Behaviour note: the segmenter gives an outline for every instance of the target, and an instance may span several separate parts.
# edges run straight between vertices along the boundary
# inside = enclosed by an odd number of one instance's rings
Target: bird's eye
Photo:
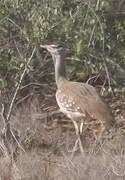
[[[59,48],[63,48],[64,47],[60,44],[56,46]]]

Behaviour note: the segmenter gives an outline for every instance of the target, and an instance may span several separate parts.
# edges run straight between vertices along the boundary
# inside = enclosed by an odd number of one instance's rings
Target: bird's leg
[[[76,134],[78,137],[79,135],[79,130],[77,122],[74,120],[72,120],[75,128]]]
[[[79,142],[81,153],[83,153],[84,152],[83,147],[82,138],[81,140],[83,129],[83,123],[84,123],[83,119],[81,119],[80,130],[79,138]]]
[[[83,145],[81,139],[81,135],[83,127],[83,122],[82,122],[79,130],[78,125],[76,121],[74,120],[72,120],[75,128],[76,134],[78,138],[75,143],[75,145],[73,149],[73,152],[75,152],[79,141],[80,150],[82,154],[84,152],[83,149]]]
[[[83,119],[81,119],[80,130],[80,135],[82,135],[83,129],[83,123],[84,123]]]
[[[74,124],[75,130],[77,137],[79,136],[79,130],[78,125],[75,120],[72,120],[73,124]],[[74,152],[78,151],[77,150],[77,148],[79,140],[78,138],[75,143],[75,146],[73,147],[72,158],[74,156]]]
[[[71,158],[75,157],[74,156],[75,151],[76,152],[78,148],[77,149],[78,145],[79,139],[77,139],[73,148],[72,155],[71,153]]]
[[[104,133],[106,128],[105,127],[102,121],[101,122],[101,130],[98,136],[98,141],[100,141],[101,137],[102,139],[103,133]]]

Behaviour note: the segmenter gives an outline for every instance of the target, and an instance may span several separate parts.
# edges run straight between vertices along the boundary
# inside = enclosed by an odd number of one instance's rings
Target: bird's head
[[[71,49],[67,48],[65,48],[61,45],[60,44],[56,45],[54,44],[50,44],[52,45],[40,45],[41,48],[46,49],[52,56],[55,64],[55,59],[59,59],[55,57],[58,57],[56,56],[70,57],[72,53]]]
[[[61,58],[59,57],[66,56],[65,53],[66,52],[62,45],[56,45],[52,44],[50,45],[40,45],[40,47],[47,50],[52,56],[52,58],[55,65],[57,61],[57,60]],[[63,59],[62,57],[61,59]]]
[[[40,45],[41,48],[45,49],[49,52],[51,52],[49,53],[53,56],[54,55],[61,55],[65,53],[65,51],[62,45],[57,45],[51,44],[53,45]]]

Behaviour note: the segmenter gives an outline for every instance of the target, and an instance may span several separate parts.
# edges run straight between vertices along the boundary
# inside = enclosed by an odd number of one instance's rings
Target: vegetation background
[[[125,0],[120,0],[61,0],[1,0],[0,3],[0,106],[1,115],[0,122],[1,135],[0,146],[1,151],[0,156],[0,179],[8,180],[19,179],[23,180],[27,179],[45,179],[68,179],[125,179],[125,161],[124,148],[125,144],[124,139],[125,134],[123,126],[118,128],[114,136],[109,141],[102,139],[100,143],[97,142],[92,129],[96,129],[95,123],[86,128],[83,136],[85,143],[85,156],[81,156],[79,153],[71,160],[69,151],[72,147],[75,140],[72,124],[61,114],[58,111],[54,96],[56,88],[54,77],[54,70],[50,55],[46,52],[40,49],[40,44],[49,44],[60,43],[72,50],[70,56],[70,63],[67,59],[67,76],[72,80],[84,82],[88,82],[99,89],[100,93],[110,105],[117,120],[121,121],[125,119],[125,18]]]

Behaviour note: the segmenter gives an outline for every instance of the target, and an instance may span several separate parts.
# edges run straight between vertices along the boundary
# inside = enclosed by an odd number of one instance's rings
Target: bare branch
[[[4,124],[4,126],[3,131],[1,135],[3,142],[4,146],[5,146],[4,150],[5,150],[5,148],[8,153],[8,156],[10,152],[9,143],[10,139],[12,138],[13,141],[17,143],[18,146],[24,153],[25,151],[21,145],[20,144],[13,131],[12,130],[9,122],[11,115],[14,105],[17,95],[21,85],[23,79],[29,64],[30,64],[31,61],[36,50],[36,47],[35,47],[32,52],[31,56],[27,62],[27,63],[23,72],[20,78],[18,85],[16,89],[10,105],[9,110],[7,115],[6,116],[5,107],[3,103],[2,105],[2,109],[1,114]]]
[[[11,102],[7,116],[7,121],[11,120],[10,119],[10,118],[13,108],[17,95],[17,94],[19,90],[23,79],[26,72],[27,68],[31,61],[36,50],[36,47],[35,47],[32,52],[31,56],[28,61],[22,74],[19,81],[18,85],[16,89],[13,97]]]
[[[90,3],[84,3],[87,4],[88,7],[93,14],[97,20],[100,26],[101,31],[102,35],[102,49],[104,53],[105,44],[105,42],[104,33],[103,26],[99,17],[94,10],[89,4]]]

